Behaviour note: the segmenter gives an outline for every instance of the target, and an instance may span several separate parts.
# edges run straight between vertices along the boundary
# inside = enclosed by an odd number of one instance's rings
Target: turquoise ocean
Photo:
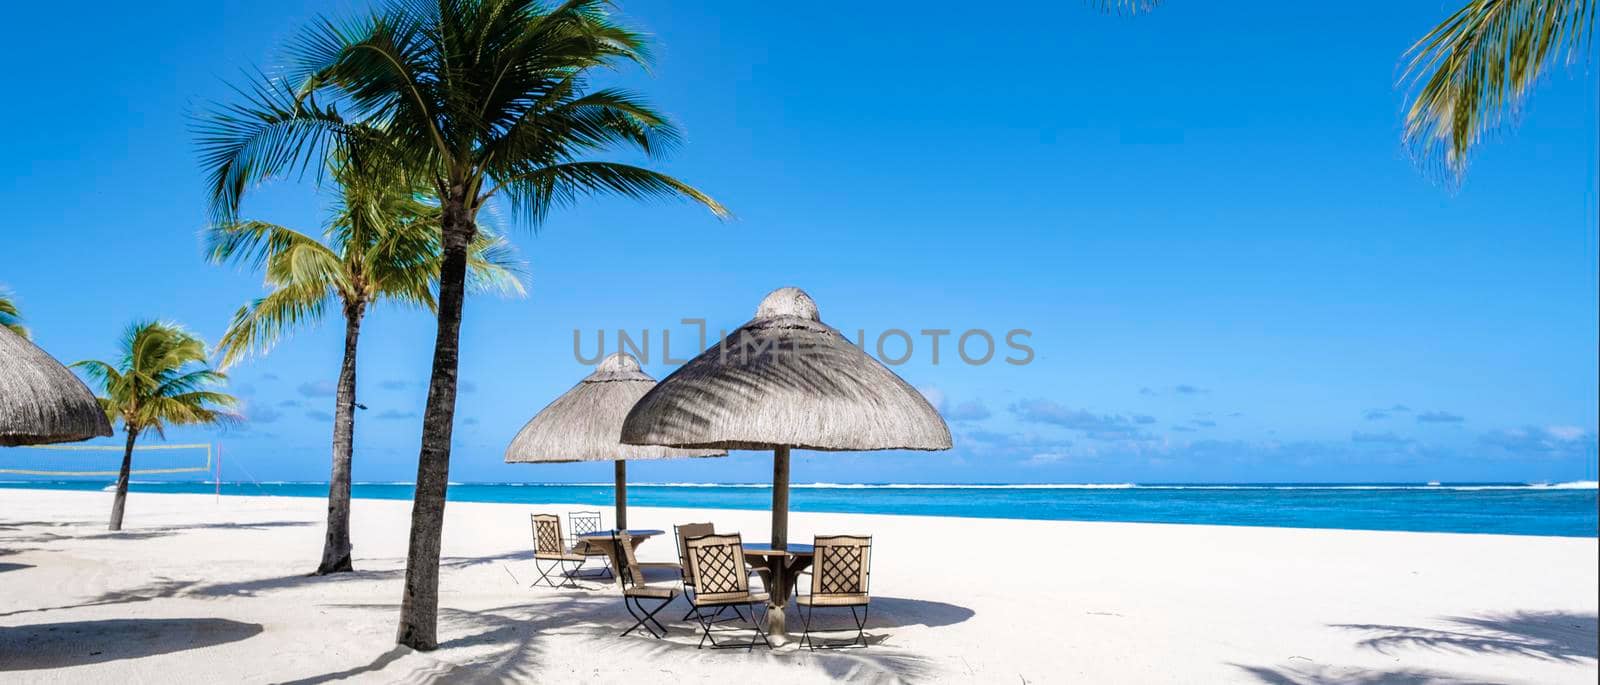
[[[1596,483],[1579,482],[1555,484],[1487,483],[1457,484],[1294,484],[1061,484],[1057,485],[953,484],[797,484],[791,487],[792,511],[1051,520],[1134,522],[1589,537],[1600,535]],[[765,510],[770,506],[771,488],[763,484],[644,483],[628,485],[631,506]],[[448,489],[451,501],[527,504],[581,504],[607,509],[615,497],[610,483],[458,483]],[[325,482],[222,482],[221,495],[326,497]],[[4,481],[0,488],[35,488],[94,491],[108,488],[107,479]],[[220,488],[214,482],[135,482],[132,492],[212,494]],[[353,488],[356,498],[409,500],[413,495],[410,483],[357,483]],[[5,518],[4,496],[0,493],[0,522]]]

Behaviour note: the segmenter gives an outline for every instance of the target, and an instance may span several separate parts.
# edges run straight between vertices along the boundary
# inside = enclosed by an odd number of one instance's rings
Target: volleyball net
[[[0,449],[0,474],[49,478],[99,477],[118,477],[125,445],[35,445]],[[211,443],[159,444],[135,446],[132,454],[130,477],[140,477],[193,473],[213,473],[217,448]]]

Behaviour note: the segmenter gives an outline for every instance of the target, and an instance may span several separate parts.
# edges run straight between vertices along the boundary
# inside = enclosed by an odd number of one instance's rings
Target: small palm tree
[[[286,227],[260,221],[242,221],[216,226],[206,233],[211,261],[241,263],[264,269],[269,294],[239,309],[218,347],[223,370],[253,352],[265,353],[276,341],[296,328],[315,324],[331,308],[337,306],[345,323],[344,351],[336,391],[326,532],[318,575],[353,571],[349,525],[358,343],[362,322],[370,306],[385,301],[432,310],[441,261],[437,207],[418,200],[418,190],[399,168],[346,153],[333,159],[331,174],[340,191],[340,203],[324,232],[325,242]],[[510,246],[493,234],[479,233],[468,254],[470,284],[519,294],[523,292]],[[359,136],[345,142],[344,149],[365,139]]]
[[[163,437],[168,425],[211,425],[229,422],[237,418],[226,410],[236,405],[235,397],[210,389],[226,380],[226,375],[208,368],[205,343],[177,325],[164,322],[138,322],[128,327],[120,343],[121,357],[115,364],[92,360],[75,363],[102,389],[99,399],[113,425],[120,422],[127,436],[109,526],[113,532],[121,529],[130,472],[132,453],[139,435],[152,430]]]
[[[671,176],[630,164],[592,159],[619,146],[656,157],[679,139],[676,129],[639,97],[617,88],[590,89],[588,79],[594,71],[648,61],[645,37],[611,21],[606,0],[569,0],[553,7],[537,0],[442,0],[431,4],[394,0],[373,15],[345,25],[323,20],[291,47],[290,86],[269,83],[244,91],[249,102],[226,108],[205,120],[200,129],[202,162],[208,173],[213,213],[227,218],[237,212],[242,193],[254,183],[301,168],[314,151],[349,133],[346,112],[386,126],[386,157],[427,182],[440,206],[443,259],[440,269],[437,330],[419,459],[398,642],[419,650],[435,649],[439,559],[457,386],[459,337],[470,247],[476,238],[479,211],[494,198],[503,199],[534,225],[554,209],[594,194],[686,198],[722,217],[726,210],[708,195]]]
[[[13,298],[8,291],[0,290],[0,327],[8,329],[19,336],[25,338],[29,338],[29,333],[26,327],[21,324],[22,318]]]

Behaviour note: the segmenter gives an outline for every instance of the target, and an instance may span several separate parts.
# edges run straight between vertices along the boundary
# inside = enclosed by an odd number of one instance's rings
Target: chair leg
[[[808,648],[815,652],[816,648],[816,644],[810,640],[810,632],[811,614],[815,609],[801,606],[797,604],[802,621],[802,635],[800,640],[798,646],[802,648]]]
[[[660,603],[652,610],[645,608],[640,599],[624,597],[625,607],[635,619],[635,624],[621,634],[625,636],[642,625],[652,636],[659,639],[665,636],[667,629],[654,617],[661,611],[670,604],[673,598],[668,599]],[[636,606],[638,611],[634,612]]]
[[[700,640],[697,645],[697,649],[702,649],[707,640],[711,641],[713,648],[717,648],[718,645],[711,633],[712,624],[708,617],[695,606],[694,615],[702,628],[702,635]]]
[[[539,573],[539,577],[529,587],[533,587],[543,583],[550,588],[569,587],[578,587],[574,584],[568,585],[571,581],[567,576],[566,561],[557,561],[547,566],[541,564],[539,558],[534,558],[536,569]],[[563,577],[563,582],[559,584],[550,578],[551,573],[561,570]]]
[[[749,622],[751,623],[754,633],[747,651],[752,651],[758,639],[770,650],[774,648],[762,626],[765,622],[765,616],[761,616],[759,621],[756,614],[755,603],[750,606],[751,612]]]
[[[635,610],[633,601],[628,597],[624,597],[624,605],[629,614],[635,620],[634,624],[622,633],[621,636],[625,637],[639,627],[643,626],[654,635],[653,629],[645,625],[644,618],[639,615]]]
[[[820,649],[831,649],[851,647],[860,647],[864,648],[869,646],[865,638],[864,630],[870,609],[870,605],[859,605],[859,613],[858,606],[848,606],[858,633],[847,641],[819,641],[810,635],[812,627],[812,615],[815,610],[815,606],[809,609],[801,608],[802,628],[802,636],[799,644],[803,647],[808,647],[813,651]]]

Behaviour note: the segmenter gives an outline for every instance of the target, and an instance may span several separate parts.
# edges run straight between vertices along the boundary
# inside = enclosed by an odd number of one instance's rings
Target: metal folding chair
[[[593,533],[600,532],[603,528],[602,512],[598,511],[578,511],[568,513],[568,522],[570,531],[567,541],[567,546],[575,551],[579,549],[580,536]],[[585,578],[604,576],[608,578],[614,577],[614,573],[610,567],[610,556],[604,550],[592,547],[586,547],[581,551],[577,552],[587,557],[599,557],[603,567]]]
[[[542,582],[550,587],[579,587],[571,576],[580,569],[588,558],[572,552],[564,546],[559,516],[551,514],[532,514],[531,519],[535,550],[534,561],[539,577],[529,587],[536,586]],[[559,584],[550,578],[551,574],[558,571],[563,580]]]
[[[872,541],[870,536],[815,536],[813,564],[806,573],[811,575],[808,594],[798,594],[795,599],[802,617],[803,629],[800,645],[815,650],[819,648],[867,647],[864,629],[870,605],[870,570]],[[817,608],[849,608],[857,633],[853,639],[846,641],[820,642],[812,638],[812,615]]]
[[[654,617],[676,598],[677,591],[669,587],[647,585],[645,581],[642,568],[636,559],[630,537],[624,533],[612,531],[612,543],[618,551],[618,559],[621,567],[616,570],[616,576],[620,582],[625,607],[636,622],[621,634],[625,636],[642,626],[657,639],[664,637],[667,629]],[[645,607],[644,600],[651,600],[660,602],[653,608]]]
[[[681,620],[687,621],[696,616],[699,610],[692,602],[694,587],[694,576],[690,567],[684,542],[687,538],[714,534],[713,523],[691,523],[674,526],[674,533],[678,551],[681,579],[685,598],[690,604],[689,610]],[[713,620],[730,620],[721,618],[722,612],[731,607],[740,621],[745,619],[736,606],[726,607],[720,607],[713,616]]]
[[[709,639],[714,649],[742,646],[752,650],[758,641],[772,648],[756,612],[756,606],[768,602],[768,593],[751,592],[740,534],[718,535],[714,534],[687,538],[684,543],[695,588],[694,595],[688,599],[695,610],[693,614],[704,630],[697,648],[702,648]],[[754,633],[748,644],[718,642],[714,632],[715,627],[728,621],[714,621],[716,613],[708,613],[708,609],[720,609],[745,604],[750,610],[749,622]]]

